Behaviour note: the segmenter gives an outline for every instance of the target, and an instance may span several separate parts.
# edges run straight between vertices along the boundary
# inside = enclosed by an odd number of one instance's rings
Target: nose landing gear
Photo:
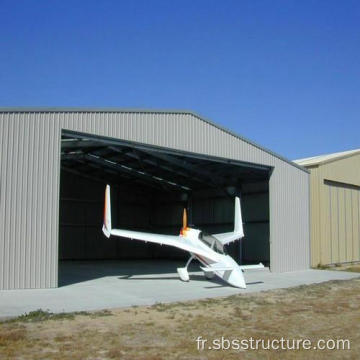
[[[192,260],[195,258],[194,255],[191,255],[185,266],[186,267],[181,268],[177,268],[177,271],[181,280],[187,282],[190,280],[188,271],[187,269]]]

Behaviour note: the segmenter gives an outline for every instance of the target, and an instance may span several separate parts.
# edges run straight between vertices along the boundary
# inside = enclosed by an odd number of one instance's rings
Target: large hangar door
[[[326,214],[323,227],[325,234],[325,245],[321,247],[322,263],[329,264],[360,261],[360,187],[355,185],[347,184],[328,180],[324,180],[324,214]]]
[[[270,169],[264,166],[167,149],[116,139],[107,138],[63,130],[62,139],[60,196],[59,261],[87,260],[175,259],[185,261],[189,254],[175,248],[114,237],[107,239],[102,233],[104,191],[106,184],[110,184],[112,192],[112,217],[113,227],[156,233],[178,234],[182,224],[182,211],[185,206],[189,211],[189,223],[200,229],[214,234],[232,230],[233,225],[234,197],[239,194],[242,198],[243,218],[245,222],[246,243],[252,242],[251,246],[240,246],[238,242],[228,246],[228,252],[240,263],[262,261],[267,265],[269,249],[268,227],[262,223],[268,219],[268,203],[257,195],[250,193],[260,183],[265,183],[265,188],[261,190],[268,196],[268,182]]]

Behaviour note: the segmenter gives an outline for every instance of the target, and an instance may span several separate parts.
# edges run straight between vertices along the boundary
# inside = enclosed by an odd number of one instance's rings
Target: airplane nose
[[[228,282],[232,286],[245,289],[246,287],[246,283],[241,269],[234,259],[227,255],[225,259],[227,265],[233,267],[233,270],[229,273],[225,273],[224,280]]]
[[[235,287],[242,288],[244,288],[245,290],[246,286],[245,280],[243,274],[243,273],[240,268],[237,268],[232,271],[228,279],[227,278],[228,283]]]

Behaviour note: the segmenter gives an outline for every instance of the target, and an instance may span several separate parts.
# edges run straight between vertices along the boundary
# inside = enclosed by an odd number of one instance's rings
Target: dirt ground
[[[91,313],[53,315],[40,311],[0,324],[0,359],[132,359],[136,360],[179,359],[341,359],[358,359],[360,351],[360,278],[351,280],[330,282],[281,290],[276,290],[253,294],[171,304],[158,304],[148,307],[136,307]],[[314,344],[320,339],[349,339],[351,350],[247,350],[235,348],[228,350],[198,350],[196,339],[200,336],[209,341],[223,337],[230,340],[252,339],[310,339]]]

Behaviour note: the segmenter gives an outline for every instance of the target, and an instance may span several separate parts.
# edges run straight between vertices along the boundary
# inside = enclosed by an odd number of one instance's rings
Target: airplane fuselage
[[[198,247],[204,251],[208,252],[208,255],[200,255],[195,252],[191,254],[205,267],[210,268],[214,271],[207,271],[209,279],[211,275],[215,275],[222,279],[231,285],[235,287],[246,288],[246,284],[244,278],[243,273],[240,267],[237,263],[231,256],[217,252],[211,247],[202,242],[200,239],[201,230],[190,228],[186,228],[188,229],[183,230],[181,236],[185,237],[191,241],[194,246]]]

